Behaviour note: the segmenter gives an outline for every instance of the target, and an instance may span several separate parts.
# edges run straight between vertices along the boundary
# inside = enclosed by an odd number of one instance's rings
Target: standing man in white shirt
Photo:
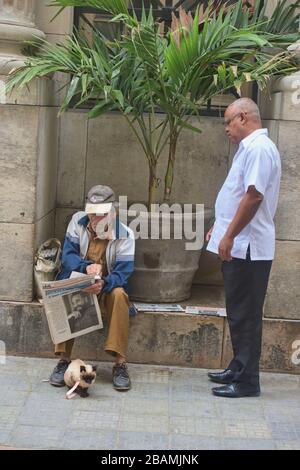
[[[259,370],[259,361],[261,353],[262,323],[263,308],[275,247],[275,235],[274,218],[278,201],[281,172],[280,155],[274,143],[269,139],[267,129],[263,129],[258,107],[252,99],[242,98],[232,103],[225,112],[226,133],[232,143],[240,145],[234,157],[230,171],[217,197],[215,208],[215,223],[206,236],[208,243],[207,250],[217,254],[222,261],[222,270],[224,282],[227,315],[234,357],[226,369],[222,372],[208,373],[210,380],[224,385],[212,389],[213,395],[233,398],[260,395]]]

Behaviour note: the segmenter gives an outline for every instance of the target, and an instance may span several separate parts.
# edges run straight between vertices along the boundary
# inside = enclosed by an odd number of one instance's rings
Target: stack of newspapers
[[[133,303],[134,306],[137,311],[148,312],[184,312],[185,310],[178,304],[169,304],[163,303],[159,304],[139,303]]]
[[[89,287],[94,284],[96,280],[101,279],[100,276],[95,276],[94,274],[88,275],[84,274],[76,273],[77,275],[70,278],[57,281],[48,281],[42,282],[43,293],[45,298],[52,298],[57,296],[61,296],[75,292]]]

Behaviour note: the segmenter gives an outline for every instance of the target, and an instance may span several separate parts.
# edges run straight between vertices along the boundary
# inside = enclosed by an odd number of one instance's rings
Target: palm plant
[[[123,22],[124,32],[119,40],[109,41],[98,31],[94,31],[90,42],[80,35],[70,37],[62,44],[50,44],[45,40],[33,56],[29,57],[23,67],[13,72],[8,88],[23,87],[34,78],[46,76],[57,71],[71,75],[65,99],[60,110],[61,114],[76,100],[76,107],[93,99],[95,104],[89,113],[89,118],[94,118],[109,110],[117,110],[122,113],[135,134],[147,159],[149,170],[149,185],[148,202],[149,208],[156,199],[156,190],[158,186],[157,167],[159,158],[167,145],[169,154],[165,179],[164,200],[169,202],[173,183],[177,141],[182,130],[187,128],[197,132],[201,131],[189,123],[190,115],[199,115],[199,110],[207,101],[233,87],[239,90],[244,83],[255,80],[261,88],[265,87],[270,76],[290,74],[297,69],[292,55],[285,50],[273,56],[266,48],[278,47],[285,48],[300,37],[297,32],[294,8],[300,5],[300,0],[292,7],[286,7],[282,0],[269,21],[265,19],[261,0],[253,4],[253,9],[246,8],[243,0],[232,6],[211,3],[207,9],[198,8],[194,17],[181,10],[179,19],[173,18],[172,26],[166,35],[162,35],[151,11],[144,11],[140,20],[133,9],[129,9],[125,0],[53,0],[52,5],[64,7],[73,6],[91,6],[114,15],[112,21]],[[156,112],[158,108],[164,112],[162,120],[158,122]]]

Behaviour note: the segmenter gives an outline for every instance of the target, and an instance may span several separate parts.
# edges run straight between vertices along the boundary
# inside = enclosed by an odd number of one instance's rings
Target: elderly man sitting
[[[116,390],[130,390],[131,384],[126,364],[126,357],[128,342],[129,314],[129,300],[126,291],[127,282],[134,269],[134,257],[135,241],[133,232],[118,220],[114,207],[115,196],[113,191],[110,187],[99,185],[91,188],[88,194],[85,212],[78,212],[74,214],[67,230],[62,253],[62,268],[56,279],[64,279],[69,277],[72,271],[90,274],[101,275],[101,279],[85,291],[99,296],[100,309],[110,317],[108,335],[105,346],[105,351],[115,357],[115,364],[113,368],[113,385]],[[50,376],[50,383],[55,386],[64,386],[64,375],[69,363],[74,340],[71,340],[55,345],[55,355],[60,356],[60,360]]]

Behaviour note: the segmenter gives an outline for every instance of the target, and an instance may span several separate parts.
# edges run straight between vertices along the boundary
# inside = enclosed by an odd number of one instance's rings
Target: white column
[[[268,1],[266,9],[266,15],[269,16],[275,9],[279,1],[280,0],[268,0]],[[290,5],[294,3],[294,0],[285,0],[286,5]]]
[[[24,64],[25,57],[22,52],[25,41],[44,37],[44,33],[35,26],[36,2],[51,3],[47,0],[0,0],[0,114],[1,118],[0,133],[0,146],[1,150],[0,165],[1,182],[0,187],[0,246],[3,259],[1,263],[5,276],[0,276],[0,300],[29,302],[33,297],[33,262],[36,246],[53,235],[55,211],[55,202],[57,147],[57,109],[52,106],[53,96],[53,81],[46,77],[34,80],[22,90],[17,89],[7,94],[4,85],[11,70]]]
[[[260,105],[263,118],[290,121],[300,121],[300,41],[298,41],[291,45],[288,49],[295,54],[295,57],[299,67],[298,71],[290,75],[276,79],[273,79],[269,88],[270,98],[264,94],[261,94],[260,99]]]
[[[43,32],[38,29],[34,23],[35,19],[35,0],[0,0],[0,75],[7,75],[12,69],[12,68],[21,66],[24,62],[24,56],[22,53],[22,49],[24,46],[24,42],[36,38],[42,38],[45,36]]]
[[[276,94],[279,93],[281,94],[281,103],[280,118],[286,120],[300,120],[300,40],[288,47],[291,52],[295,54],[296,59],[299,66],[299,70],[291,75],[276,80],[273,86],[272,93]]]

